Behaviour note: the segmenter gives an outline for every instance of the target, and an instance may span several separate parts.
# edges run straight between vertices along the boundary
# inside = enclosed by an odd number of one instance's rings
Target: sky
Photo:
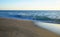
[[[60,10],[60,0],[0,0],[0,10]]]

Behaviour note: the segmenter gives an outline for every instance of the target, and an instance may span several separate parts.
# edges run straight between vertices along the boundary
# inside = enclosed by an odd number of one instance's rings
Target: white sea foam
[[[59,35],[60,35],[60,24],[58,24],[48,23],[38,22],[34,21],[35,25],[36,25],[42,28],[46,29],[55,33]]]

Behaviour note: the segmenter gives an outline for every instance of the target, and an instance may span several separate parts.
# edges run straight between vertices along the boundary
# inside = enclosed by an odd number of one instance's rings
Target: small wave
[[[60,24],[58,24],[46,23],[42,22],[34,21],[35,25],[37,25],[39,27],[46,29],[55,33],[59,35],[60,35]]]

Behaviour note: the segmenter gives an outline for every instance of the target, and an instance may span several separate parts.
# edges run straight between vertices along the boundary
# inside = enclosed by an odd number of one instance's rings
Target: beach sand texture
[[[31,21],[21,20],[12,19],[0,18],[0,37],[60,37],[60,36],[57,35],[49,31],[42,28],[40,28],[34,25],[35,24]]]

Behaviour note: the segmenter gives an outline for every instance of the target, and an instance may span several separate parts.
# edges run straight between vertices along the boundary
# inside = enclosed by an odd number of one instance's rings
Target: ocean
[[[19,19],[32,20],[36,20],[46,22],[54,22],[56,18],[57,19],[60,19],[60,11],[58,10],[0,10],[0,18],[14,18]],[[60,23],[60,22],[59,21],[59,23]]]

